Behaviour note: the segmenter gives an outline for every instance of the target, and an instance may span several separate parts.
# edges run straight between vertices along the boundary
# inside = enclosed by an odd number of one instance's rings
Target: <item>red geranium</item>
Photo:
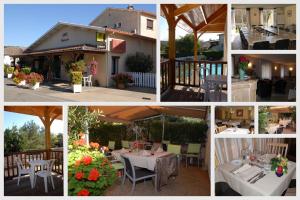
[[[75,178],[78,180],[80,180],[84,177],[84,173],[82,172],[78,172],[75,174]]]
[[[240,64],[241,63],[245,62],[248,63],[250,61],[244,56],[240,56],[239,59]]]
[[[84,146],[86,142],[85,141],[84,139],[80,139],[75,141],[72,143],[76,146]]]
[[[88,165],[92,163],[92,157],[88,156],[84,156],[82,159],[82,162],[85,164],[83,165]]]
[[[100,174],[96,168],[93,168],[90,172],[88,178],[89,181],[97,181],[98,177],[99,179]]]
[[[81,190],[76,194],[79,196],[89,196],[89,191],[87,189],[83,189]]]

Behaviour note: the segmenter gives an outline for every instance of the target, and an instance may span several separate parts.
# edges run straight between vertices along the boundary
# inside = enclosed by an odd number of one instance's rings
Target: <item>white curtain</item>
[[[217,138],[215,141],[215,145],[216,167],[221,164],[223,164],[232,160],[239,159],[241,158],[241,150],[244,149],[248,149],[251,151],[256,150],[266,154],[267,150],[267,143],[283,143],[285,139],[281,138]]]
[[[262,60],[261,63],[261,76],[259,76],[263,79],[272,79],[272,64],[271,62]]]

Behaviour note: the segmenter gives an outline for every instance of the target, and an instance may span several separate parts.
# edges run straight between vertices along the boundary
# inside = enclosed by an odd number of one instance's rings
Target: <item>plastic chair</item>
[[[24,175],[30,174],[30,169],[26,169],[24,165],[23,166],[22,162],[19,157],[15,157],[16,159],[17,166],[18,170],[18,180],[17,185],[19,186],[21,176]]]
[[[88,75],[87,77],[83,77],[84,85],[85,86],[86,86],[86,82],[89,87],[93,86],[92,85],[92,75]]]
[[[181,148],[181,145],[168,144],[167,147],[167,152],[172,153],[176,155],[178,160],[178,167],[180,164]]]
[[[50,178],[52,185],[53,190],[55,190],[55,188],[52,174],[52,170],[55,160],[56,159],[50,159],[52,160],[48,160],[46,164],[41,168],[42,170],[36,173],[35,178],[34,184],[35,186],[37,177],[40,177],[44,179],[44,182],[45,192],[48,193],[48,178]]]
[[[200,152],[201,144],[194,143],[190,143],[188,144],[187,153],[185,154],[186,162],[186,168],[188,163],[187,160],[188,162],[188,158],[197,158],[198,168],[200,165]]]

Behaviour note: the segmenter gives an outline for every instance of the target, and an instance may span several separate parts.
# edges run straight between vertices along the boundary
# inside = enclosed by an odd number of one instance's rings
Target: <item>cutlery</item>
[[[255,183],[266,175],[266,174],[263,173],[263,174],[258,177],[249,183],[254,184]]]
[[[252,180],[258,176],[259,176],[264,172],[262,171],[261,171],[246,181],[248,182],[252,181]]]
[[[244,164],[241,165],[237,167],[236,167],[230,171],[232,173],[240,168],[244,166]]]

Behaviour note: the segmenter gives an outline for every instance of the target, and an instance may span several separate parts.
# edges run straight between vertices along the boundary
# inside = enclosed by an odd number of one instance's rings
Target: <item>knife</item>
[[[249,183],[254,184],[255,183],[266,175],[267,174],[263,174],[259,176],[259,177]]]
[[[254,178],[262,174],[264,172],[262,171],[261,171],[246,181],[248,182],[252,181]]]

